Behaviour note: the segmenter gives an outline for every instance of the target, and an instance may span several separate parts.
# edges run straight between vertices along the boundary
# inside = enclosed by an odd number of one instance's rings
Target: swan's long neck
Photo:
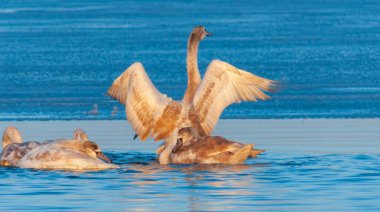
[[[188,103],[192,103],[195,93],[201,82],[201,79],[198,67],[197,56],[198,53],[199,39],[195,38],[194,34],[192,33],[189,38],[188,42],[187,51],[187,70],[188,78],[187,89],[184,96],[183,102]]]

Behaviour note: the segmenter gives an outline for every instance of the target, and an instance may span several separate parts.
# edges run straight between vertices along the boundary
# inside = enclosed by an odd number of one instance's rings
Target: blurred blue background
[[[215,35],[203,41],[200,46],[199,63],[202,74],[212,59],[220,59],[260,76],[281,81],[284,87],[281,91],[272,95],[273,99],[266,102],[237,104],[230,107],[223,113],[222,118],[311,118],[318,117],[337,118],[380,117],[380,1],[322,1],[278,1],[274,0],[260,1],[115,1],[52,1],[48,0],[30,1],[15,0],[0,2],[0,120],[88,119],[125,119],[123,106],[105,96],[105,92],[115,78],[136,60],[142,62],[150,77],[159,90],[176,99],[181,99],[186,87],[186,47],[188,36],[194,26],[203,25]],[[95,103],[98,107],[94,113],[89,113]]]

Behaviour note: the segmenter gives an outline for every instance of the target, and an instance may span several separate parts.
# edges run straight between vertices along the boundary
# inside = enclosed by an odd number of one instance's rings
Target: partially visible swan
[[[180,130],[178,134],[178,144],[174,148],[170,156],[170,163],[177,164],[193,164],[191,163],[210,164],[218,163],[221,164],[243,164],[248,157],[255,157],[259,154],[265,150],[261,150],[253,149],[253,145],[251,144],[246,145],[238,142],[231,141],[219,136],[213,136],[199,137],[195,129],[187,127]],[[160,153],[160,149],[158,149],[157,153]]]
[[[11,126],[6,128],[3,134],[2,143],[3,150],[1,154],[0,163],[1,166],[17,166],[19,160],[29,152],[34,149],[41,145],[41,143],[33,141],[27,142],[23,142],[21,134],[17,128],[13,126]]]
[[[200,26],[193,29],[188,40],[187,51],[187,72],[188,76],[187,89],[181,102],[175,101],[158,91],[149,78],[144,68],[141,63],[137,62],[133,64],[122,74],[115,80],[108,91],[108,95],[116,99],[121,103],[126,105],[126,111],[127,119],[141,140],[151,137],[157,140],[165,140],[165,147],[159,157],[160,164],[168,164],[170,155],[176,144],[178,130],[187,127],[193,127],[199,132],[201,136],[209,136],[214,128],[221,114],[226,107],[233,103],[244,101],[251,101],[264,100],[270,98],[262,91],[270,91],[277,82],[259,77],[243,70],[237,68],[225,62],[218,60],[213,60],[208,67],[202,82],[198,68],[197,55],[200,41],[210,34],[204,27]]]
[[[108,157],[103,154],[97,144],[88,140],[87,134],[83,130],[79,129],[75,130],[74,136],[74,140],[67,139],[63,139],[39,143],[34,141],[22,143],[18,139],[21,134],[15,127],[10,127],[5,130],[3,138],[3,150],[1,157],[1,165],[8,166],[17,166],[23,168],[50,169],[73,170],[98,170],[112,168],[117,168],[118,166],[111,163],[112,162]]]

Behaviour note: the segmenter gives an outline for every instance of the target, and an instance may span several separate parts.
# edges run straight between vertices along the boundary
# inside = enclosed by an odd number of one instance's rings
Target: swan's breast
[[[191,150],[191,149],[187,149],[189,150],[181,151],[181,150],[171,154],[170,156],[170,160],[172,163],[179,164],[185,164],[196,163],[198,157],[197,153]]]

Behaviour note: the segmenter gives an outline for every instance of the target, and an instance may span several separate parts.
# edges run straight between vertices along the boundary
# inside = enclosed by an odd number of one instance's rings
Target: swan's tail
[[[241,149],[240,149],[233,153],[233,155],[231,159],[231,164],[241,164],[245,162],[245,160],[249,157],[253,147],[253,145],[251,144],[243,146]]]
[[[257,157],[257,155],[261,154],[261,153],[266,151],[266,150],[252,149],[251,149],[249,157],[253,158]]]

